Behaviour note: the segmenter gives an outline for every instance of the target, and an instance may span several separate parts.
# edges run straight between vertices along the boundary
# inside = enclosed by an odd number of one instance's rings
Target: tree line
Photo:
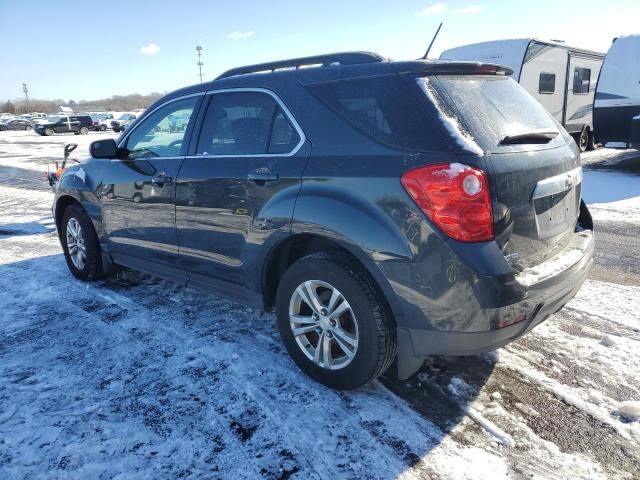
[[[22,99],[13,101],[9,100],[0,104],[0,113],[5,113],[20,114],[33,112],[50,113],[55,113],[60,111],[60,107],[63,106],[72,108],[74,112],[99,111],[127,111],[138,109],[146,108],[155,101],[160,98],[163,94],[155,92],[148,95],[135,94],[125,95],[115,95],[109,98],[97,100],[83,100],[77,101],[71,100],[67,101],[60,99],[48,100],[34,99],[30,99],[28,105],[26,100]]]

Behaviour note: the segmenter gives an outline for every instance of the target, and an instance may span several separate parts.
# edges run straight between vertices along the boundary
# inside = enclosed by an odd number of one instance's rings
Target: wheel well
[[[289,237],[279,244],[270,254],[265,264],[263,274],[263,283],[262,287],[265,310],[270,311],[274,306],[278,287],[280,280],[287,269],[296,261],[305,256],[320,252],[338,252],[349,257],[357,264],[368,274],[367,270],[359,259],[346,249],[337,243],[326,238],[310,234],[300,234]],[[373,283],[378,290],[382,299],[384,297],[376,281],[372,278]]]
[[[64,212],[69,205],[75,204],[80,206],[80,203],[73,197],[66,195],[59,198],[56,204],[55,209],[55,220],[58,232],[62,231],[61,230],[61,223]]]

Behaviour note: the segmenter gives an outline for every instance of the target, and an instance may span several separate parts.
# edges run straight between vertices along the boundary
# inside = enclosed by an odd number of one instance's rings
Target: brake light
[[[491,201],[486,174],[477,168],[457,163],[451,164],[437,164],[420,167],[405,173],[401,179],[403,186],[416,203],[438,228],[451,238],[462,242],[475,242],[488,241],[494,238]]]

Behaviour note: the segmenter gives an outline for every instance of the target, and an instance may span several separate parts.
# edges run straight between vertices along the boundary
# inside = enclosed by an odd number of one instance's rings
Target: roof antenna
[[[426,60],[434,42],[439,33],[443,23],[441,22],[426,51],[423,57],[421,57],[421,59]]]

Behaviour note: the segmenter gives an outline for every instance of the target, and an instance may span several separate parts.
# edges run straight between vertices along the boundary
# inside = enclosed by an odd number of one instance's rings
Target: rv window
[[[590,85],[590,76],[591,70],[586,68],[575,67],[574,72],[574,77],[573,94],[588,94]]]
[[[539,94],[553,94],[555,91],[555,83],[556,75],[552,73],[546,73],[542,72],[544,73],[540,73],[539,80]]]

